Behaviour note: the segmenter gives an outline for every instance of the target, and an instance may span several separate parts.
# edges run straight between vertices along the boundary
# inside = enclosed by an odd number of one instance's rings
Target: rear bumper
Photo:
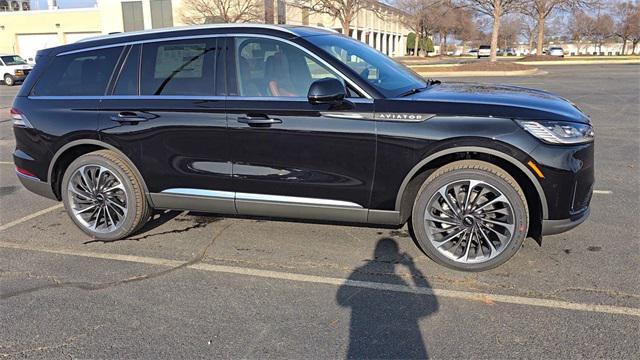
[[[16,172],[17,177],[25,188],[34,193],[48,198],[54,200],[58,201],[58,200],[53,192],[51,187],[49,183],[40,180],[34,177],[29,176],[22,174]]]
[[[586,208],[586,209],[578,214],[567,219],[555,220],[548,220],[550,219],[543,220],[542,229],[542,235],[552,235],[562,233],[570,230],[576,227],[585,221],[589,217],[590,213],[590,208]]]

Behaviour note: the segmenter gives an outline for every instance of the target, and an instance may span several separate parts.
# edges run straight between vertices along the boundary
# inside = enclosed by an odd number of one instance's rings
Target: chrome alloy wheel
[[[515,230],[515,221],[513,208],[507,197],[494,187],[485,182],[473,180],[462,180],[453,182],[441,187],[428,201],[424,219],[426,233],[431,243],[440,253],[453,260],[460,263],[479,263],[487,261],[495,257],[504,251],[514,236]]]
[[[94,232],[105,233],[112,232],[121,226],[127,215],[128,196],[122,182],[115,173],[105,167],[97,165],[86,165],[79,168],[72,174],[68,184],[68,197],[74,217],[84,226]]]

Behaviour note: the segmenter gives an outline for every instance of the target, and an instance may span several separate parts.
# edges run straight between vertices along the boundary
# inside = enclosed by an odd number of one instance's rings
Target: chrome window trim
[[[84,96],[46,96],[30,95],[27,99],[34,100],[119,100],[220,100],[243,101],[303,101],[307,103],[308,99],[304,97],[254,97],[226,96],[198,96],[176,95],[106,95]],[[373,103],[373,99],[357,98],[347,98],[348,101],[355,103]]]
[[[374,98],[354,82],[333,66],[323,59],[320,58],[315,54],[306,48],[290,40],[275,36],[262,34],[254,34],[239,33],[235,34],[215,34],[195,35],[142,40],[121,42],[114,44],[103,45],[68,51],[57,54],[56,57],[60,56],[103,49],[107,48],[141,44],[149,43],[175,41],[179,40],[208,38],[227,37],[251,37],[266,38],[278,41],[281,41],[302,50],[315,60],[327,66],[330,70],[334,72],[348,84],[367,99],[372,99]]]

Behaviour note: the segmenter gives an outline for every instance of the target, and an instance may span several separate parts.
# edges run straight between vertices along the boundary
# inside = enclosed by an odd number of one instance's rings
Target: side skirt
[[[400,225],[400,215],[398,211],[373,210],[365,208],[355,203],[336,200],[260,194],[239,193],[196,189],[177,188],[164,190],[160,193],[149,193],[155,208],[207,212],[234,215],[261,216],[334,222],[361,223],[383,225]]]

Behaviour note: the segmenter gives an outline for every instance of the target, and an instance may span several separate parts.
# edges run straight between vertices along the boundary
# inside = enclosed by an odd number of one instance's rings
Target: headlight
[[[595,135],[592,127],[588,124],[557,121],[516,121],[520,126],[535,137],[547,143],[554,144],[579,144],[593,141]]]

